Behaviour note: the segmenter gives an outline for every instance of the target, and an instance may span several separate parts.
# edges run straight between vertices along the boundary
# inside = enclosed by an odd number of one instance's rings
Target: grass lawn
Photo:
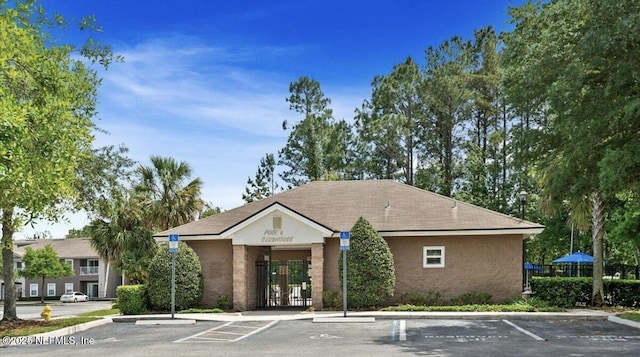
[[[640,322],[640,312],[627,312],[623,313],[617,314],[618,317],[623,318],[629,320]]]
[[[26,336],[53,331],[63,328],[101,319],[105,316],[112,315],[120,313],[118,309],[106,309],[104,310],[100,310],[88,312],[81,314],[76,317],[55,319],[48,322],[41,320],[21,320],[14,322],[0,322],[0,336],[7,336],[11,337],[22,336]]]
[[[116,308],[112,309],[109,309],[92,311],[83,313],[78,315],[80,317],[100,317],[112,315],[116,315],[120,314],[120,310]]]

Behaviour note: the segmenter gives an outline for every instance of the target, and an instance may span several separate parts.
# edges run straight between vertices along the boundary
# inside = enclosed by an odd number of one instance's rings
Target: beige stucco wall
[[[522,292],[521,268],[522,264],[522,236],[512,235],[510,236],[470,236],[458,237],[454,236],[432,237],[391,237],[386,239],[393,254],[396,274],[396,283],[395,298],[406,292],[426,293],[430,291],[440,292],[445,300],[469,292],[491,292],[492,300],[497,302],[517,296]],[[341,291],[338,273],[339,239],[327,239],[324,252],[325,263],[324,270],[324,289]],[[423,246],[445,246],[445,268],[423,268]]]
[[[232,265],[233,254],[231,240],[209,240],[205,241],[197,240],[188,241],[184,241],[196,252],[200,260],[203,272],[204,280],[204,294],[202,302],[203,306],[212,307],[217,303],[218,296],[221,294],[228,294],[231,300],[233,296],[233,263]]]

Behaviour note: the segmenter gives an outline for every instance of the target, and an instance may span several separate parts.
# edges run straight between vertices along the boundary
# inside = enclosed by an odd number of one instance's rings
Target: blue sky
[[[334,1],[330,0],[265,1],[169,0],[43,0],[44,7],[74,20],[93,13],[104,30],[98,38],[126,59],[123,63],[114,64],[102,74],[103,83],[99,90],[98,125],[110,135],[97,134],[96,146],[123,144],[129,148],[131,158],[143,164],[148,164],[150,155],[170,156],[190,163],[194,174],[204,180],[203,199],[228,210],[241,204],[247,178],[254,176],[260,159],[267,153],[275,153],[285,145],[287,136],[280,125],[284,119],[292,122],[301,119],[289,110],[286,101],[289,83],[304,75],[319,81],[337,119],[352,120],[354,109],[370,96],[370,85],[374,76],[387,74],[409,55],[422,65],[425,48],[439,44],[455,35],[470,39],[474,30],[490,25],[505,30],[508,21],[507,7],[520,5],[523,0]],[[67,221],[55,224],[44,222],[18,233],[18,237],[48,230],[55,238],[64,236],[70,228],[81,228],[87,221],[84,214],[68,214]],[[79,43],[81,37],[72,30],[59,35],[64,43]]]

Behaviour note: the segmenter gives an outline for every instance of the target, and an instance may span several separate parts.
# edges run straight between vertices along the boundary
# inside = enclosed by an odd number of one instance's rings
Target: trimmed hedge
[[[629,307],[637,308],[640,307],[640,281],[636,280],[604,280],[605,303],[610,306]]]
[[[451,304],[460,306],[465,305],[484,305],[488,304],[492,296],[489,292],[471,292],[469,293],[465,293],[457,296],[451,299]]]
[[[121,313],[125,315],[136,315],[144,313],[147,311],[147,299],[144,285],[123,285],[117,287],[117,304]]]
[[[200,304],[204,290],[204,283],[200,261],[195,251],[184,242],[179,242],[179,250],[175,257],[175,306],[176,310],[182,310],[196,307]],[[171,310],[171,275],[172,258],[170,253],[168,252],[167,245],[163,245],[158,251],[152,260],[149,267],[149,276],[147,282],[147,290],[151,309],[158,311],[167,311]]]
[[[534,277],[531,281],[531,285],[536,297],[550,303],[551,305],[566,308],[590,305],[591,301],[592,287],[592,278],[587,277],[583,278],[559,277]],[[610,280],[606,279],[604,282],[604,288],[605,302],[607,306],[628,307],[640,307],[640,281],[636,280]]]
[[[399,299],[400,305],[431,306],[441,305],[443,301],[441,292],[436,291],[429,291],[425,294],[417,292],[406,292],[402,294]]]

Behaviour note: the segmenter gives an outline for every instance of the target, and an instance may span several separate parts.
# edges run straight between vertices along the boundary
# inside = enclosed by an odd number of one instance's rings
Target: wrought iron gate
[[[311,293],[310,270],[309,262],[305,260],[291,260],[287,261],[256,261],[257,277],[257,308],[262,309],[277,307],[299,307],[305,309],[311,305]]]

